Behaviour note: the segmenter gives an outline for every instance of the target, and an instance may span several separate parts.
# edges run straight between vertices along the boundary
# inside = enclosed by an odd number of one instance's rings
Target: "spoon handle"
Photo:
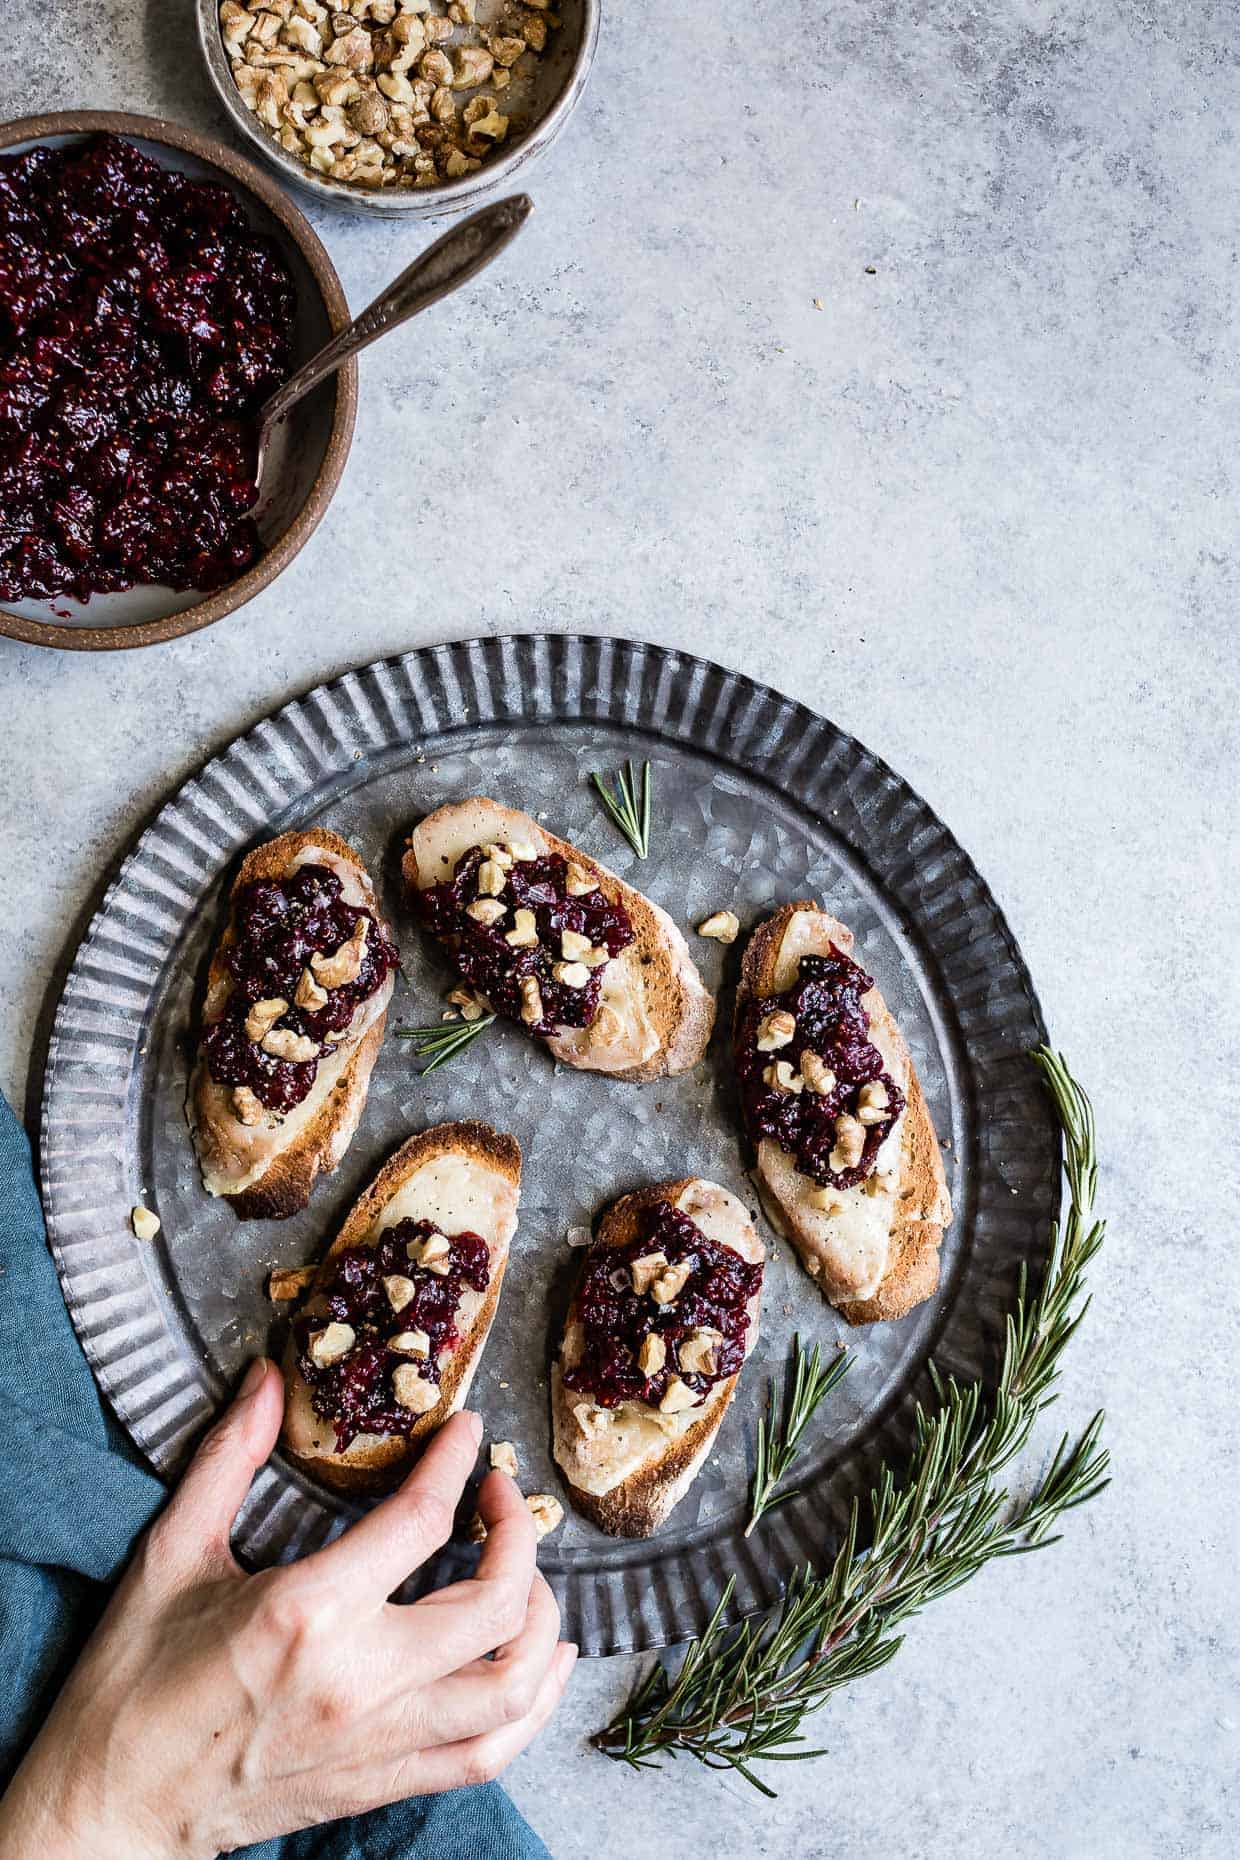
[[[418,257],[375,300],[284,383],[261,408],[260,425],[265,429],[280,420],[304,395],[362,349],[472,278],[498,255],[522,227],[534,206],[528,195],[518,194],[488,205],[447,232]]]

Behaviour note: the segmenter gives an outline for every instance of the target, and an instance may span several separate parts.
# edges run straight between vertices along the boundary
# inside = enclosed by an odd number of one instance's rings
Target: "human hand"
[[[201,1445],[166,1510],[146,1534],[116,1594],[0,1805],[0,1848],[9,1860],[123,1855],[125,1860],[190,1860],[403,1799],[491,1779],[534,1737],[558,1704],[576,1657],[576,1647],[558,1641],[558,1606],[535,1564],[535,1527],[512,1480],[491,1471],[480,1488],[479,1510],[489,1530],[475,1575],[404,1607],[386,1598],[446,1540],[482,1434],[478,1417],[459,1413],[439,1432],[401,1488],[334,1542],[290,1567],[245,1574],[228,1547],[231,1527],[254,1474],[273,1450],[282,1415],[283,1381],[271,1362],[253,1364],[235,1402]]]

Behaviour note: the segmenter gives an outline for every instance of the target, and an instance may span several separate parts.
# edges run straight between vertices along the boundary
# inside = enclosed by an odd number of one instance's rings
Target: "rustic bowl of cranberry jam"
[[[338,482],[351,441],[356,395],[355,363],[307,397],[274,438],[257,498],[253,471],[258,409],[278,384],[349,319],[335,269],[303,217],[259,170],[218,142],[160,121],[102,111],[23,119],[0,129],[0,633],[36,644],[83,650],[152,644],[206,626],[249,600],[287,565],[314,530]]]

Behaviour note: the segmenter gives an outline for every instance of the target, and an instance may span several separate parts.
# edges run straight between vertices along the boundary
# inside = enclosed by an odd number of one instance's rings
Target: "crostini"
[[[317,1174],[336,1168],[356,1129],[381,1041],[399,955],[379,912],[371,880],[354,850],[334,834],[319,830],[285,834],[255,849],[244,859],[231,893],[229,923],[210,965],[197,1057],[187,1093],[187,1116],[207,1193],[225,1197],[240,1218],[285,1218],[306,1206]]]
[[[758,1331],[765,1251],[744,1206],[729,1191],[709,1181],[691,1179],[660,1184],[625,1196],[606,1213],[582,1267],[552,1379],[554,1453],[575,1507],[609,1535],[649,1537],[686,1493],[717,1434]]]
[[[521,1150],[514,1139],[478,1122],[439,1125],[406,1141],[356,1203],[323,1261],[293,1324],[285,1359],[286,1403],[281,1445],[304,1470],[336,1489],[358,1492],[387,1490],[398,1481],[428,1435],[463,1404],[494,1317],[517,1219],[521,1171]]]
[[[786,905],[754,932],[744,955],[734,1026],[734,1054],[745,1127],[756,1150],[756,1172],[765,1209],[830,1302],[854,1325],[898,1318],[932,1295],[938,1284],[940,1243],[952,1213],[938,1140],[907,1047],[873,979],[851,959],[852,932],[810,900]]]
[[[565,1064],[635,1082],[683,1072],[697,1064],[710,1038],[716,1008],[680,932],[666,912],[572,845],[548,833],[531,817],[481,796],[444,806],[426,817],[410,836],[402,867],[418,921],[442,942],[463,977],[497,1010],[526,1028]]]

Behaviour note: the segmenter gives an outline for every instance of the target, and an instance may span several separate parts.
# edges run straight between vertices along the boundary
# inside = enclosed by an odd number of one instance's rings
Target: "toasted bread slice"
[[[585,1396],[567,1388],[562,1378],[581,1358],[583,1332],[574,1298],[552,1380],[553,1450],[576,1508],[611,1536],[648,1537],[656,1530],[687,1491],[711,1447],[735,1391],[738,1374],[713,1383],[701,1405],[665,1415],[643,1402],[627,1399],[611,1410],[598,1408]],[[643,1214],[664,1200],[689,1216],[707,1238],[731,1249],[752,1264],[764,1265],[764,1247],[742,1203],[724,1187],[698,1178],[655,1185],[619,1199],[604,1216],[594,1246],[623,1247],[640,1235]],[[745,1356],[749,1354],[758,1335],[761,1291],[749,1301]]]
[[[548,832],[528,815],[483,797],[474,797],[439,808],[423,820],[410,837],[403,863],[404,878],[412,893],[450,879],[460,857],[476,845],[516,843],[532,845],[540,854],[557,853],[587,870],[609,898],[625,907],[636,937],[603,971],[599,1013],[592,1028],[565,1028],[544,1042],[560,1063],[630,1081],[644,1081],[689,1070],[702,1058],[714,1024],[715,1002],[696,969],[683,935],[667,913],[595,860]]]
[[[475,1121],[440,1125],[407,1140],[355,1204],[328,1251],[309,1290],[302,1312],[314,1315],[337,1254],[347,1248],[375,1244],[384,1230],[403,1220],[430,1220],[450,1237],[466,1231],[480,1235],[487,1245],[490,1278],[483,1293],[466,1287],[455,1317],[459,1340],[441,1366],[438,1404],[415,1421],[409,1434],[359,1433],[343,1451],[337,1451],[335,1426],[315,1413],[309,1387],[299,1367],[296,1340],[291,1338],[285,1355],[286,1405],[281,1440],[285,1453],[313,1477],[339,1490],[362,1493],[386,1491],[399,1481],[430,1435],[464,1402],[498,1306],[510,1244],[516,1229],[522,1158],[517,1141]]]
[[[245,1125],[237,1115],[232,1088],[215,1081],[201,1056],[192,1071],[187,1097],[186,1114],[207,1193],[226,1198],[239,1218],[286,1218],[306,1207],[318,1173],[335,1169],[349,1146],[366,1100],[370,1075],[381,1045],[395,975],[389,974],[381,986],[358,1008],[344,1040],[320,1060],[313,1087],[304,1101],[282,1116],[263,1115],[257,1124]],[[257,879],[285,879],[303,864],[322,864],[340,876],[345,901],[370,912],[390,939],[390,931],[380,914],[372,882],[354,850],[334,833],[323,830],[285,834],[256,848],[243,860],[230,896]],[[233,985],[223,958],[236,939],[231,920],[211,961],[203,1013],[204,1027],[220,1018]]]
[[[897,1319],[933,1294],[939,1282],[939,1246],[952,1214],[939,1145],[908,1049],[877,987],[862,998],[870,1019],[870,1037],[907,1103],[879,1149],[873,1174],[866,1183],[837,1191],[837,1207],[829,1213],[810,1205],[816,1184],[796,1168],[794,1158],[769,1137],[758,1143],[756,1175],[765,1209],[776,1230],[790,1239],[811,1277],[851,1324]],[[783,907],[755,931],[744,954],[737,1004],[738,1017],[749,1000],[782,992],[795,984],[802,955],[828,954],[833,943],[845,955],[852,953],[853,933],[812,901],[800,900]]]

